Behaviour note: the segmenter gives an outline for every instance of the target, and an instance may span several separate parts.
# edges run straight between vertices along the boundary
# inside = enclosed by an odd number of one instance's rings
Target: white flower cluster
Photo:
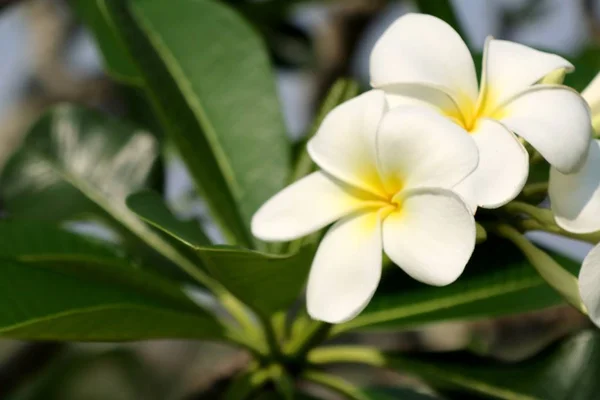
[[[528,177],[529,161],[524,141],[534,147],[552,166],[550,193],[557,221],[563,228],[580,232],[600,229],[600,195],[597,190],[600,177],[600,149],[592,137],[592,127],[589,107],[579,94],[566,86],[540,83],[548,74],[574,69],[564,58],[507,41],[488,39],[485,46],[481,82],[479,86],[470,52],[458,34],[445,22],[429,15],[409,14],[398,19],[378,40],[371,55],[370,66],[372,90],[335,108],[326,118],[308,145],[309,154],[320,170],[296,182],[273,197],[256,214],[252,222],[253,234],[264,241],[294,240],[334,223],[321,242],[313,263],[307,287],[307,308],[313,318],[334,323],[350,320],[366,307],[380,282],[382,252],[414,279],[433,285],[448,285],[460,276],[474,249],[476,236],[474,214],[477,207],[496,208],[513,200],[521,191]]]

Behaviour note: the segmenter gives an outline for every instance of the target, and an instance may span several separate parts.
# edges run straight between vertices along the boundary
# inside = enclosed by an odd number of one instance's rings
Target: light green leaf
[[[249,231],[250,219],[259,206],[284,186],[290,170],[290,143],[286,136],[269,61],[264,47],[255,32],[234,12],[222,3],[211,1],[177,0],[166,2],[162,0],[130,1],[130,8],[119,4],[110,5],[124,41],[144,75],[147,92],[168,134],[177,148],[214,216],[227,236],[243,245],[254,243]]]
[[[72,0],[70,3],[77,14],[85,23],[92,33],[103,57],[105,67],[109,74],[115,79],[121,82],[132,85],[141,85],[143,81],[138,69],[121,39],[114,25],[115,23],[107,9],[106,4],[106,0]]]
[[[339,333],[355,329],[368,330],[382,330],[403,328],[426,323],[450,320],[471,320],[532,311],[563,303],[563,299],[544,281],[516,247],[506,240],[491,235],[484,243],[477,246],[472,258],[461,277],[453,284],[443,287],[428,286],[411,279],[395,266],[388,269],[373,299],[365,311],[353,320],[335,327],[332,332]],[[579,264],[559,256],[553,257],[572,273],[577,273]]]
[[[209,245],[210,241],[200,226],[196,221],[183,221],[178,219],[167,207],[160,195],[151,191],[142,191],[129,196],[126,200],[127,206],[141,218],[150,224],[184,243],[189,246],[196,247]]]
[[[287,309],[299,297],[306,281],[314,253],[314,246],[305,246],[299,252],[292,255],[274,255],[243,249],[223,247],[203,248],[198,248],[197,252],[209,273],[214,277],[239,299],[257,311],[269,316],[277,311]]]
[[[74,234],[49,225],[11,222],[0,224],[0,274],[3,278],[0,283],[0,336],[31,340],[123,341],[157,338],[200,338],[219,339],[223,337],[222,327],[212,315],[202,309],[188,298],[179,287],[155,275],[129,265],[111,250]]]
[[[577,334],[551,346],[535,357],[521,362],[509,364],[480,357],[464,352],[455,352],[438,354],[402,355],[390,357],[387,365],[405,373],[411,372],[427,380],[437,387],[471,392],[488,397],[511,400],[586,400],[596,399],[600,390],[600,332],[589,330]]]

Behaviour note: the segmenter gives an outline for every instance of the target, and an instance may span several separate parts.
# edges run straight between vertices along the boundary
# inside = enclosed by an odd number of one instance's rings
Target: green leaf
[[[0,336],[31,340],[123,341],[157,338],[222,338],[222,328],[212,315],[203,310],[186,296],[179,287],[150,273],[128,265],[111,250],[71,233],[49,225],[10,222],[0,224],[0,274],[3,278],[0,284]]]
[[[305,246],[299,252],[292,255],[274,255],[243,249],[223,247],[203,248],[198,248],[197,251],[209,273],[214,277],[239,299],[257,311],[268,316],[280,310],[287,309],[299,296],[307,278],[314,252],[314,246]]]
[[[134,194],[125,199],[127,206],[140,217],[147,222],[157,228],[179,240],[185,244],[192,247],[196,247],[209,245],[210,241],[200,226],[196,221],[184,221],[180,220],[168,209],[161,196],[154,192],[145,190]]]
[[[306,246],[293,255],[274,255],[245,249],[226,246],[206,247],[206,241],[198,230],[198,226],[184,223],[176,219],[157,194],[146,191],[131,195],[127,200],[127,205],[144,220],[194,249],[208,272],[238,298],[251,307],[267,316],[289,307],[299,296],[307,278],[314,252],[314,246]]]
[[[253,243],[249,230],[249,224],[252,216],[259,206],[284,186],[290,170],[290,144],[286,134],[266,50],[256,34],[237,14],[219,2],[186,0],[143,0],[130,2],[130,8],[114,3],[111,8],[128,48],[143,73],[147,92],[168,134],[175,144],[218,223],[229,238],[244,246]]]
[[[77,14],[84,22],[91,31],[103,57],[105,67],[110,75],[115,79],[121,82],[132,85],[141,85],[143,81],[138,69],[121,39],[115,26],[115,22],[110,15],[106,6],[106,0],[71,0],[70,3]]]
[[[102,207],[97,200],[124,206],[124,198],[128,194],[149,184],[159,153],[159,145],[151,134],[121,121],[77,106],[61,105],[50,110],[34,124],[20,148],[9,161],[3,172],[0,183],[6,208],[12,217],[47,220],[60,222],[85,218],[93,214],[103,214]]]
[[[509,364],[476,356],[466,352],[454,352],[438,354],[408,355],[392,356],[388,362],[388,366],[407,372],[411,372],[442,388],[458,389],[494,398],[516,400],[588,400],[596,399],[600,390],[600,332],[589,330],[579,333],[551,346],[533,358],[517,363]]]
[[[378,387],[376,388],[370,388],[365,390],[365,394],[372,400],[434,400],[438,398],[431,395],[421,393],[416,391],[409,388],[385,387]]]
[[[339,333],[354,329],[372,330],[380,330],[404,328],[414,325],[447,320],[471,320],[532,311],[563,303],[563,299],[544,281],[516,247],[509,242],[492,235],[483,243],[478,245],[462,276],[453,284],[443,287],[435,287],[426,285],[413,280],[396,267],[389,269],[385,275],[373,299],[365,311],[353,320],[335,327],[333,333]],[[563,257],[553,257],[575,275],[581,265]]]
[[[198,280],[205,283],[202,273],[165,240],[130,211],[125,204],[126,195],[144,188],[150,179],[158,157],[159,147],[152,135],[123,122],[83,108],[67,105],[62,105],[52,109],[35,123],[21,147],[9,161],[0,178],[0,185],[7,210],[11,217],[59,222],[95,217],[102,219],[128,238],[137,246],[143,245],[142,251],[147,252],[149,246],[165,258],[160,260],[161,265],[167,260],[176,264]],[[151,255],[156,264],[156,253]]]

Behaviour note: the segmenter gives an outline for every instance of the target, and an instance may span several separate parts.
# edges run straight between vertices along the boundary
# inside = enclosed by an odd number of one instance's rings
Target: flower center
[[[493,92],[488,87],[485,91],[480,91],[478,99],[476,103],[467,97],[462,95],[457,104],[459,110],[452,110],[445,113],[448,117],[460,126],[464,128],[467,132],[472,133],[477,130],[480,119],[483,118],[500,119],[503,115],[501,109],[497,107],[497,103]]]

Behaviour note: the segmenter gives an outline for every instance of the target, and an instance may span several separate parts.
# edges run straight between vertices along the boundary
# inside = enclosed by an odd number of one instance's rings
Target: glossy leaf
[[[508,364],[476,356],[466,352],[454,352],[437,354],[405,355],[391,357],[387,365],[403,372],[413,373],[444,389],[456,389],[499,399],[540,400],[589,400],[596,399],[600,390],[600,332],[589,330],[579,333],[551,346],[533,358],[518,363]]]
[[[239,299],[256,310],[266,315],[270,315],[277,311],[287,309],[299,297],[306,281],[314,253],[314,246],[305,246],[299,252],[292,255],[272,255],[255,251],[226,247],[198,248],[197,252],[209,273],[221,283]]]
[[[127,46],[143,73],[147,91],[164,126],[180,153],[216,219],[227,236],[241,244],[250,245],[253,241],[249,232],[249,223],[253,214],[262,203],[283,187],[289,174],[290,148],[278,102],[272,73],[264,46],[255,33],[237,14],[221,3],[212,1],[177,0],[167,2],[160,0],[130,1],[130,8],[115,3],[111,8]]]
[[[35,340],[119,341],[158,338],[206,338],[217,339],[222,337],[222,328],[212,315],[203,310],[188,298],[179,287],[150,273],[129,265],[109,249],[71,233],[49,225],[18,223],[0,223],[0,274],[3,278],[0,284],[0,336],[13,338]]]
[[[369,306],[357,318],[334,328],[334,334],[356,329],[371,330],[381,330],[403,328],[420,324],[447,320],[487,318],[536,310],[563,303],[562,298],[544,281],[516,247],[509,242],[495,237],[488,237],[486,242],[477,246],[475,252],[464,273],[455,283],[444,287],[427,286],[409,278],[398,267],[390,267]],[[574,275],[578,272],[579,264],[560,256],[552,256]]]
[[[210,241],[200,226],[197,221],[183,221],[177,218],[168,208],[159,194],[151,191],[142,191],[129,196],[126,200],[127,206],[141,218],[150,224],[184,243],[189,246],[196,247],[209,245]]]
[[[132,85],[141,85],[143,81],[138,69],[121,39],[115,26],[115,22],[108,11],[106,4],[106,0],[73,0],[70,3],[77,14],[91,31],[103,57],[105,67],[109,74],[115,79],[121,82]]]

